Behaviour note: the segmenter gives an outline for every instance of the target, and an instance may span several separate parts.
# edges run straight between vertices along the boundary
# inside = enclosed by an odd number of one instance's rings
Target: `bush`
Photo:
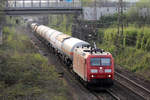
[[[104,33],[104,40],[103,38],[104,42],[108,43],[106,42],[109,42],[115,44],[118,36],[117,34],[117,30],[114,28],[109,28],[111,29],[107,29]]]
[[[18,34],[16,33],[14,28],[5,27],[4,30],[4,35],[3,35],[5,38],[4,43],[0,49],[0,99],[4,98],[8,100],[26,100],[27,98],[37,100],[49,100],[50,98],[53,100],[64,100],[68,99],[66,86],[63,81],[59,79],[59,75],[56,71],[54,66],[48,64],[48,59],[47,59],[36,52],[38,50],[35,50],[28,37],[22,34]]]
[[[128,27],[130,28],[125,28],[124,33],[124,44],[130,46],[135,46],[136,44],[137,36],[138,30],[137,29],[133,27]]]
[[[140,31],[138,31],[137,39],[136,43],[136,47],[137,49],[141,49],[142,47],[142,39],[144,35],[141,29]]]
[[[49,18],[50,16],[49,20],[50,18],[50,22],[48,26],[50,26],[50,27],[55,29],[66,34],[71,35],[71,30],[73,22],[72,18],[73,20],[73,16],[61,15],[63,16],[55,15],[50,15]]]

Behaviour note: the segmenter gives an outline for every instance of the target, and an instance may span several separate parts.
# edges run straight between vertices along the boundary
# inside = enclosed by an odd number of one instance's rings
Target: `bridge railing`
[[[6,4],[6,7],[7,9],[12,8],[59,8],[57,9],[62,8],[80,8],[82,5],[80,0],[69,0],[71,1],[63,0],[13,0],[15,1],[11,0],[8,0]]]

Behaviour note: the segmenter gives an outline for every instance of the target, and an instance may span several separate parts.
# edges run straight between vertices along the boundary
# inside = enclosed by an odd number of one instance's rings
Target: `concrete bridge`
[[[82,7],[81,0],[7,0],[5,4],[6,4],[6,6],[4,10],[7,15],[17,15],[34,14],[54,14],[71,13],[82,13]]]

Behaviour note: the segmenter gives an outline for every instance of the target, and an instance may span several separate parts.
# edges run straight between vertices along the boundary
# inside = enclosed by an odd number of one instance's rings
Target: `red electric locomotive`
[[[89,85],[99,87],[106,87],[110,86],[109,87],[113,85],[114,75],[114,60],[112,56],[109,52],[104,52],[103,50],[99,50],[93,49],[93,51],[91,47],[78,47],[74,49],[73,64],[73,69],[76,74],[86,83]]]

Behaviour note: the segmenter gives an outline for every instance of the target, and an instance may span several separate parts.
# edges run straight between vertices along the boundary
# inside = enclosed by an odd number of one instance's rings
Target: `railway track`
[[[117,72],[115,72],[115,77],[116,75],[115,79],[118,83],[127,88],[134,93],[140,97],[144,99],[142,100],[150,100],[150,90],[149,90],[142,86],[133,81],[125,76]]]
[[[110,89],[105,90],[111,95],[113,95],[111,96],[115,98],[115,100],[120,100],[119,96],[118,96]]]
[[[60,77],[65,77],[65,78],[69,83],[73,83],[72,82],[76,84],[76,86],[89,95],[92,95],[96,97],[92,99],[95,100],[120,100],[118,96],[110,90],[106,90],[103,94],[101,91],[101,93],[93,91],[92,92],[89,90],[84,86],[83,87],[83,83],[82,85],[76,77],[75,79],[73,72],[68,69],[66,69],[68,68],[64,66],[67,66],[63,63],[64,62],[60,60],[59,57],[56,56],[57,60],[57,62],[58,60],[60,64],[58,65],[63,66],[56,69],[62,70],[60,72]],[[31,40],[32,44],[38,49],[39,49],[39,52],[43,55],[47,57],[48,57],[48,54],[43,52],[37,44],[39,44],[38,41],[35,41]],[[43,41],[42,41],[38,38],[39,41],[43,43]],[[48,49],[47,46],[46,49]]]
[[[101,93],[98,92],[92,91],[93,94],[98,98],[98,100],[122,100],[116,94],[117,94],[111,91],[111,89],[107,89],[107,90],[103,91],[105,93],[106,96],[103,96]],[[106,97],[107,96],[107,97]]]

